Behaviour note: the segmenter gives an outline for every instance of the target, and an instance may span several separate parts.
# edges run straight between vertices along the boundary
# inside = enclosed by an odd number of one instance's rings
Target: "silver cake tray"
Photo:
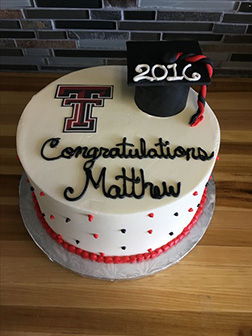
[[[119,280],[134,279],[155,274],[157,272],[165,269],[177,263],[191,251],[197,244],[203,236],[208,227],[213,214],[215,203],[215,186],[213,178],[208,182],[207,199],[203,211],[197,223],[192,228],[189,234],[182,239],[179,243],[171,248],[166,252],[154,259],[143,261],[139,263],[113,264],[98,263],[94,261],[84,259],[79,256],[68,251],[51,238],[43,227],[37,216],[34,206],[30,189],[30,184],[26,182],[27,177],[24,173],[21,179],[19,188],[20,202],[20,210],[24,224],[28,232],[36,244],[47,256],[52,262],[56,262],[62,266],[82,276],[86,276],[100,279],[113,280]]]

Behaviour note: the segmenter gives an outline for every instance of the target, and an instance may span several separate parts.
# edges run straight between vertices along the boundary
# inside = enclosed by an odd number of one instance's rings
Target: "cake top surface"
[[[105,66],[81,70],[67,75],[55,81],[34,96],[25,109],[18,126],[17,141],[18,154],[22,164],[29,177],[33,181],[47,194],[60,202],[81,210],[88,210],[94,213],[123,214],[140,212],[170,204],[192,192],[212,171],[219,148],[220,134],[217,119],[206,103],[204,119],[197,127],[189,127],[188,122],[197,108],[197,94],[190,90],[186,108],[179,114],[166,118],[153,117],[141,111],[134,103],[134,87],[127,87],[127,71],[125,66]],[[170,195],[161,197],[165,189]]]

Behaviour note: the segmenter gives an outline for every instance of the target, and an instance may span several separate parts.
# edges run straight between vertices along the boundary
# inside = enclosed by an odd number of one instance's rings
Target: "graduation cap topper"
[[[198,42],[194,41],[148,42],[136,42],[127,42],[128,74],[128,85],[135,85],[135,101],[138,107],[143,111],[154,116],[163,117],[171,116],[179,113],[185,108],[190,85],[202,85],[198,97],[198,109],[189,122],[191,126],[196,126],[203,118],[206,93],[206,85],[210,84],[213,71],[212,66],[212,62],[206,56],[202,55]]]

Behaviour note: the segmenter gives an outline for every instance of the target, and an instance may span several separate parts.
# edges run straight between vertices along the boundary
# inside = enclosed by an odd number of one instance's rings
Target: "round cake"
[[[197,93],[190,89],[186,105],[183,111],[170,117],[159,117],[150,115],[140,110],[134,100],[134,88],[127,85],[127,69],[123,66],[105,66],[86,69],[69,74],[55,81],[34,96],[25,109],[18,125],[17,140],[18,155],[28,177],[36,209],[42,224],[55,241],[71,252],[76,253],[81,257],[100,262],[115,263],[140,261],[155,257],[180,241],[197,221],[203,209],[206,196],[206,185],[210,177],[218,154],[220,139],[220,132],[218,122],[210,107],[206,104],[203,121],[195,127],[190,127],[188,122],[197,109]]]

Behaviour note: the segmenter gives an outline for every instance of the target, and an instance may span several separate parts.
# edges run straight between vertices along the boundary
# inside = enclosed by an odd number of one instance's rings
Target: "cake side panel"
[[[30,178],[31,189],[35,194],[39,207],[44,218],[49,226],[53,231],[61,236],[64,241],[71,245],[86,251],[97,254],[103,253],[107,256],[122,256],[146,253],[151,250],[154,250],[168,243],[181,234],[186,226],[191,222],[199,208],[205,186],[205,181],[195,188],[193,193],[179,200],[175,204],[135,214],[119,215],[103,215],[77,211],[73,208],[65,206],[54,200],[37,187]]]

